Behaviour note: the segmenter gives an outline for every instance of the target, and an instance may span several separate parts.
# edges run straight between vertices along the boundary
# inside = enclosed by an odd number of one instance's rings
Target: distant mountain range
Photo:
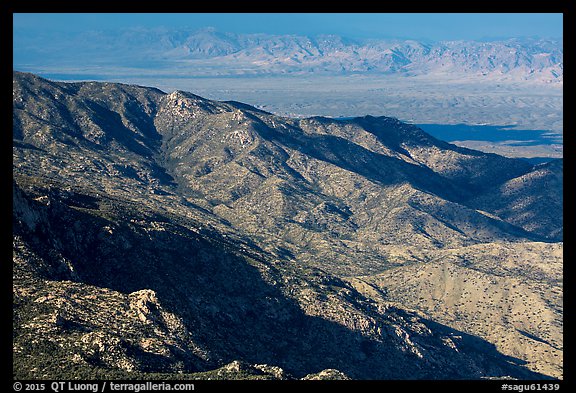
[[[332,35],[310,37],[293,35],[239,34],[221,32],[208,28],[203,30],[136,29],[117,31],[95,31],[76,35],[55,33],[34,35],[23,33],[14,36],[14,68],[22,70],[32,70],[57,66],[70,70],[82,67],[83,72],[94,72],[103,66],[139,72],[150,70],[163,74],[169,71],[171,76],[234,76],[267,75],[347,74],[396,74],[406,76],[429,75],[440,77],[459,75],[500,79],[527,80],[560,84],[563,80],[563,40],[526,38],[491,41],[460,41],[422,42],[411,40],[388,39],[354,40]]]
[[[317,117],[297,119],[278,116],[239,102],[209,100],[185,91],[166,93],[157,89],[123,84],[90,82],[62,83],[15,71],[13,78],[13,375],[19,379],[169,378],[256,379],[407,379],[562,378],[562,314],[563,160],[535,166],[524,161],[454,146],[394,118],[369,116],[340,120]]]

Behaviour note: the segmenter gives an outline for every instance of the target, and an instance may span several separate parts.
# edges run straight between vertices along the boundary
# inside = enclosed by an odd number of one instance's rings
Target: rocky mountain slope
[[[367,117],[338,121],[324,118],[292,119],[272,115],[241,103],[212,101],[184,92],[165,93],[153,88],[107,83],[56,83],[29,74],[13,73],[13,180],[14,374],[19,378],[153,377],[232,378],[473,379],[508,376],[516,378],[562,377],[561,330],[562,162],[538,168],[518,160],[457,147],[431,137],[418,128],[387,117]],[[500,318],[495,329],[481,321],[469,322],[482,303],[479,299],[462,306],[451,291],[465,274],[480,274],[490,293]],[[530,298],[547,316],[537,325],[530,315],[511,317],[516,298],[543,284],[550,288]],[[514,324],[522,333],[509,335],[512,343],[500,345],[497,332]],[[445,288],[449,295],[428,297],[425,284]],[[440,273],[451,266],[466,271],[449,277]],[[521,278],[524,282],[516,290],[502,289]],[[517,209],[519,197],[534,202]],[[486,260],[481,257],[493,249],[501,250]],[[521,259],[529,249],[532,265]],[[427,271],[434,280],[416,279]]]

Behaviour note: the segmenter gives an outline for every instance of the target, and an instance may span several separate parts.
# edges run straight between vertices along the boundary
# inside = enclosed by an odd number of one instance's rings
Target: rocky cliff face
[[[559,170],[545,192],[536,180],[550,175],[521,161],[459,148],[430,137],[418,128],[387,118],[368,117],[341,121],[319,118],[297,120],[279,117],[236,102],[215,102],[184,92],[164,93],[156,89],[108,83],[54,83],[30,74],[14,73],[13,150],[14,374],[19,378],[121,377],[260,378],[438,379],[499,377],[538,378],[561,376],[561,360],[515,346],[499,347],[494,334],[439,315],[431,305],[401,300],[413,283],[394,279],[396,272],[434,268],[439,263],[457,263],[471,270],[460,257],[494,244],[510,244],[518,253],[530,244],[535,258],[548,259],[551,243],[562,239],[561,177]],[[537,276],[544,283],[551,282],[557,296],[542,295],[548,326],[561,324],[561,277]],[[510,276],[521,271],[505,246],[499,260],[506,261]],[[561,353],[561,338],[553,327],[544,341]],[[522,206],[530,220],[516,212],[517,198],[522,196],[538,202]],[[523,339],[543,336],[523,318]],[[514,187],[514,198],[494,198],[495,191],[508,196]],[[476,312],[473,308],[453,307],[463,314]]]

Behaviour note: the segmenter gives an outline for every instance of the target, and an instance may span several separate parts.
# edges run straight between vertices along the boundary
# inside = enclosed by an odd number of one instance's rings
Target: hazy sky
[[[43,14],[27,13],[13,15],[15,35],[21,31],[40,31],[78,32],[86,30],[113,30],[122,28],[145,27],[192,28],[213,27],[220,31],[244,33],[297,34],[304,35],[335,34],[351,38],[404,38],[440,40],[503,38],[532,36],[546,38],[561,38],[563,34],[563,15],[559,13],[423,13],[329,13],[215,13],[171,14],[167,13],[153,14],[140,13],[134,14],[79,14],[69,13],[65,14],[49,13]]]

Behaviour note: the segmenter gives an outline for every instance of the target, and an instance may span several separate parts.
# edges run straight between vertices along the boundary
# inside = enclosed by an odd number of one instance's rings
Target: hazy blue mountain
[[[261,75],[322,73],[327,74],[365,73],[413,75],[434,74],[440,77],[446,73],[500,78],[504,75],[517,80],[532,80],[558,82],[563,81],[563,42],[549,39],[512,39],[497,41],[466,41],[420,42],[412,40],[354,40],[332,35],[310,37],[293,35],[239,34],[221,32],[209,28],[201,30],[133,29],[114,31],[95,31],[77,34],[51,33],[33,35],[25,33],[14,35],[14,68],[24,70],[59,65],[75,68],[97,66],[178,70],[183,75]]]

